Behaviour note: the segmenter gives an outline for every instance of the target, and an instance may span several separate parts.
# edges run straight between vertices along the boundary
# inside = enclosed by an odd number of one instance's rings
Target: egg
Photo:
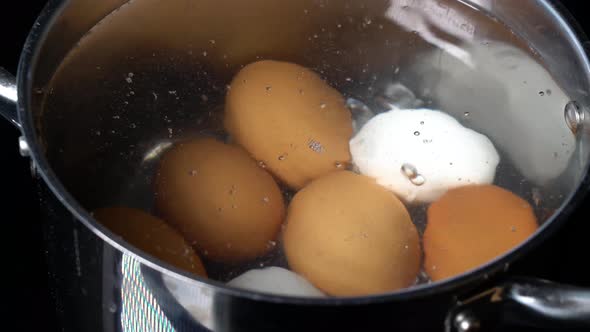
[[[377,182],[393,192],[408,203],[426,203],[434,201],[449,189],[470,184],[488,184],[493,182],[500,158],[492,142],[485,136],[461,125],[456,119],[441,111],[425,109],[399,109],[379,114],[368,121],[349,143],[354,165],[362,174],[375,178]]]
[[[212,260],[223,262],[237,262],[251,259],[264,254],[272,248],[283,220],[285,211],[283,198],[278,186],[270,174],[263,169],[240,147],[228,145],[211,138],[202,138],[194,140],[178,143],[163,155],[155,181],[157,209],[162,216],[180,230],[191,244],[195,246],[205,256]]]
[[[313,181],[295,195],[288,209],[287,222],[284,232],[284,249],[290,268],[304,277],[325,293],[336,296],[358,296],[375,294],[392,291],[412,285],[415,281],[421,262],[421,256],[418,233],[404,205],[390,192],[376,183],[373,179],[347,171],[337,171]]]
[[[226,98],[224,125],[227,131],[237,143],[245,148],[252,156],[265,165],[276,176],[291,188],[299,189],[312,180],[325,174],[345,167],[350,161],[348,142],[352,134],[352,121],[350,113],[341,94],[326,83],[313,71],[295,64],[276,61],[259,61],[244,67],[234,78]]]
[[[437,201],[430,205],[427,212],[427,224],[423,239],[425,258],[425,269],[432,280],[436,281],[458,275],[480,266],[507,252],[525,241],[538,227],[532,208],[525,200],[506,190],[493,185],[473,185],[450,190]]]
[[[269,267],[262,269],[252,269],[231,280],[228,285],[233,287],[279,295],[283,295],[305,297],[321,297],[325,295],[302,277],[293,272],[283,268],[277,267]]]
[[[94,210],[92,214],[97,220],[111,231],[132,245],[145,252],[155,257],[176,267],[201,276],[207,277],[205,269],[199,257],[185,240],[180,233],[162,220],[150,215],[140,210],[126,207],[111,207]]]

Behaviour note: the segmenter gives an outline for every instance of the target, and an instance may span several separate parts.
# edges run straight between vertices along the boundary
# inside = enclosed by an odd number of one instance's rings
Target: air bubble
[[[320,106],[321,109],[325,109],[327,105],[325,104],[327,103],[321,103]]]
[[[267,166],[265,162],[261,161],[259,161],[258,164],[258,166],[264,169],[266,169]]]
[[[340,169],[344,167],[344,164],[340,162],[335,162],[335,167],[338,169]]]
[[[266,88],[265,88],[267,92],[269,92],[273,89],[272,88],[271,86],[266,86]]]
[[[470,117],[471,113],[469,112],[464,112],[463,116],[466,118]]]
[[[401,170],[402,172],[407,178],[412,179],[418,176],[418,172],[415,166],[411,165],[411,164],[406,163],[401,166]]]
[[[192,176],[196,176],[198,174],[197,170],[191,170],[190,172],[189,170],[189,175]]]
[[[425,182],[425,178],[421,175],[419,175],[414,178],[409,180],[414,184],[414,185],[419,186],[423,185]]]
[[[282,161],[286,159],[286,156],[284,155],[280,155],[278,158],[279,161]]]
[[[539,93],[539,96],[544,96],[545,94],[545,92],[543,91],[539,91],[538,95]]]
[[[419,131],[415,131],[414,134],[414,136],[420,136],[420,132]]]

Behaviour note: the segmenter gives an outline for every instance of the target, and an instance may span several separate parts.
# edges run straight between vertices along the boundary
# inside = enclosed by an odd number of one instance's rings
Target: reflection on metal
[[[131,256],[125,254],[122,259],[122,263],[121,267],[123,276],[121,291],[122,308],[121,319],[121,324],[123,332],[156,331],[154,332],[167,331],[176,331],[166,317],[150,291],[146,286],[143,278],[141,274],[140,262]]]
[[[12,102],[16,103],[18,98],[17,95],[17,88],[15,82],[15,78],[7,72],[4,69],[0,68],[0,96],[5,98]]]
[[[473,316],[468,312],[464,312],[457,315],[455,319],[455,328],[460,332],[474,332],[479,330],[481,326],[477,318]]]
[[[166,288],[174,298],[196,322],[209,329],[214,331],[216,330],[215,325],[213,311],[213,295],[209,288],[203,287],[197,287],[188,282],[163,274],[162,277],[163,282]]]
[[[435,0],[392,0],[390,7],[386,10],[386,16],[405,29],[418,34],[426,41],[451,55],[470,67],[475,67],[470,54],[458,45],[440,37],[438,30],[457,38],[462,41],[471,42],[475,37],[475,23],[468,17],[450,6]]]
[[[172,142],[168,141],[164,141],[155,145],[152,149],[148,150],[143,159],[144,164],[145,163],[154,160],[158,159],[162,153],[172,145]]]
[[[18,120],[16,109],[15,105],[18,99],[16,81],[15,77],[0,67],[0,116],[3,116],[5,118],[18,128],[20,128],[20,124]]]

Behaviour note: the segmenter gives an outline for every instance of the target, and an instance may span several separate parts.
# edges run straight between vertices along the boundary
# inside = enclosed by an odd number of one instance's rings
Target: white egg
[[[370,120],[350,142],[350,149],[354,165],[361,174],[375,178],[379,184],[387,188],[407,202],[433,202],[449,189],[472,184],[488,184],[493,182],[500,158],[491,141],[485,136],[461,125],[456,119],[440,111],[423,109],[413,110],[394,110],[379,114]]]
[[[293,272],[283,268],[277,267],[269,267],[262,269],[256,269],[250,270],[230,281],[227,285],[239,288],[281,295],[308,297],[320,297],[325,296],[321,291],[316,288],[304,278]]]

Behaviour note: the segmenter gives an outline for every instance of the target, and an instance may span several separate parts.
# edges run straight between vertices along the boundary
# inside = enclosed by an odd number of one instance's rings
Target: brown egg
[[[158,210],[166,220],[176,226],[184,235],[202,254],[213,260],[228,262],[242,261],[262,255],[271,249],[284,217],[284,202],[280,191],[272,176],[264,170],[240,147],[225,144],[210,138],[204,138],[177,144],[163,156],[156,179],[156,202]]]
[[[425,269],[431,278],[436,281],[458,275],[480,266],[507,252],[527,239],[538,227],[535,216],[531,207],[525,200],[508,191],[493,185],[471,185],[450,190],[430,206],[427,213],[428,223],[424,234],[423,241],[425,256]]]
[[[163,221],[140,210],[123,207],[111,207],[94,210],[93,216],[106,227],[132,245],[161,260],[179,268],[198,275],[206,277],[206,272],[200,259],[180,233],[167,224]]]
[[[295,195],[289,207],[284,237],[284,248],[290,267],[328,294],[336,296],[359,296],[392,291],[409,286],[414,283],[420,266],[421,254],[418,234],[404,205],[391,193],[377,184],[370,178],[346,171],[335,172],[315,180]]]
[[[253,157],[267,165],[269,170],[289,186],[296,189],[301,188],[310,181],[320,176],[343,167],[350,162],[349,141],[352,134],[352,123],[351,116],[340,93],[333,89],[316,74],[310,70],[295,64],[275,61],[260,61],[244,67],[234,78],[227,96],[225,114],[225,126],[236,142],[245,148]]]

